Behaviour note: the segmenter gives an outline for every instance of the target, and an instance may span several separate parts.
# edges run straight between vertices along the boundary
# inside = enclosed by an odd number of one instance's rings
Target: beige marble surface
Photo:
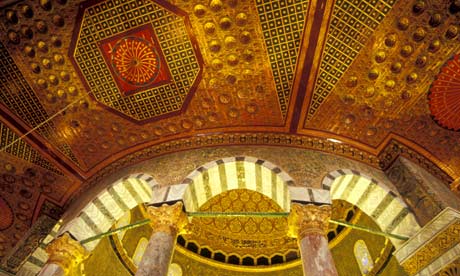
[[[175,238],[171,236],[171,234],[163,232],[154,232],[151,237],[135,275],[138,276],[168,276],[168,268],[171,261],[172,253],[174,248]]]

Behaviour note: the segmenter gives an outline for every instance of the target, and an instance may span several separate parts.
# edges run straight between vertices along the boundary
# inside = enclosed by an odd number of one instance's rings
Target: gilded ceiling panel
[[[84,11],[80,31],[73,41],[73,30],[79,29],[77,14],[81,1],[47,1],[26,1],[5,7],[1,19],[3,31],[1,36],[6,54],[11,55],[9,59],[28,87],[21,96],[30,107],[25,108],[18,104],[7,106],[23,120],[33,120],[35,126],[60,110],[65,109],[41,128],[39,134],[46,137],[55,137],[49,142],[80,164],[80,169],[86,171],[120,151],[146,142],[169,138],[173,135],[186,135],[212,128],[282,127],[291,93],[291,88],[308,7],[307,1],[221,1],[216,0],[205,3],[198,1],[132,1],[126,6],[110,1],[101,2]],[[132,57],[144,55],[159,66],[147,72],[147,79],[136,79],[137,70],[146,70],[145,62]],[[14,76],[4,75],[6,87],[13,87],[16,81]],[[130,53],[124,50],[133,45],[143,46],[143,52]],[[171,118],[160,117],[180,110],[184,101],[189,105]],[[5,101],[13,99],[14,92],[3,93]],[[173,8],[179,15],[166,11],[160,4]],[[197,88],[193,95],[185,91]],[[169,88],[172,82],[176,83],[176,89]],[[170,20],[169,25],[163,24],[161,20]],[[118,108],[117,114],[108,110]],[[143,125],[136,124],[136,120],[142,120]],[[84,44],[81,36],[87,36]],[[90,8],[94,14],[89,16]],[[147,118],[156,118],[148,122]]]
[[[111,108],[130,118],[137,120],[144,120],[177,113],[185,108],[196,87],[196,82],[200,81],[202,58],[194,37],[189,31],[190,27],[188,18],[184,12],[166,2],[162,4],[151,1],[133,1],[123,2],[116,0],[109,0],[94,4],[85,4],[77,17],[80,21],[75,31],[76,39],[71,46],[70,53],[72,60],[82,77],[88,92],[99,102]]]
[[[63,175],[63,173],[47,160],[43,158],[40,154],[29,145],[21,139],[10,129],[4,125],[5,124],[0,123],[0,147],[4,153],[1,153],[2,155],[6,153],[10,154],[16,157],[24,160],[39,166],[52,172],[59,175]]]
[[[4,44],[0,40],[0,91],[0,102],[13,113],[20,118],[32,128],[37,126],[37,132],[46,139],[55,145],[59,150],[62,153],[78,165],[79,163],[77,159],[74,155],[68,144],[57,136],[55,132],[56,127],[53,122],[42,123],[48,118],[48,114],[40,102],[39,99],[10,55]],[[17,33],[9,29],[8,34],[10,40],[8,44],[17,43],[13,39]]]
[[[450,166],[451,171],[460,167],[460,133],[446,130],[432,120],[428,106],[428,96],[429,88],[441,68],[451,56],[460,51],[459,34],[460,14],[451,10],[451,1],[399,1],[394,7],[348,69],[346,75],[338,81],[333,93],[326,99],[313,117],[305,123],[305,127],[325,130],[360,141],[373,147],[380,145],[388,135],[393,133],[415,142]]]
[[[286,116],[287,108],[290,101],[290,97],[292,90],[293,79],[296,67],[299,50],[302,38],[307,9],[309,4],[307,0],[293,1],[267,1],[257,0],[256,4],[264,39],[275,83],[280,106],[283,116]]]
[[[10,250],[21,240],[30,228],[40,212],[42,212],[43,202],[49,199],[57,203],[63,203],[67,198],[69,189],[74,189],[75,184],[67,177],[53,172],[40,166],[3,152],[0,159],[0,203],[1,207],[0,218],[1,223],[0,226],[0,261],[11,252]]]
[[[390,11],[396,0],[369,0],[365,1],[349,0],[339,0],[335,2],[331,19],[330,18],[329,30],[326,36],[326,42],[322,57],[321,63],[316,82],[311,98],[307,116],[307,120],[311,119],[342,77],[371,37],[379,25]]]
[[[62,203],[67,199],[66,195],[70,189],[74,188],[75,183],[67,177],[55,166],[47,160],[42,157],[39,153],[23,140],[22,140],[10,129],[0,122],[0,148],[3,150],[0,155],[0,261],[9,254],[11,249],[20,241],[23,236],[29,229],[39,213],[46,209],[47,199]]]

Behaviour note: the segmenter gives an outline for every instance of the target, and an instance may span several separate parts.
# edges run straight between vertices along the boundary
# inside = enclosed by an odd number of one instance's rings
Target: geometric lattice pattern
[[[1,123],[0,124],[0,148],[3,148],[15,141],[12,145],[6,148],[4,151],[19,158],[40,166],[57,174],[64,175],[56,167],[46,160],[41,157],[41,155],[32,148],[25,142],[22,139],[16,141],[19,138],[13,131]]]
[[[109,0],[84,8],[81,24],[77,30],[78,38],[71,55],[77,69],[81,74],[84,82],[94,98],[101,103],[129,117],[139,121],[177,112],[181,110],[185,101],[193,92],[195,82],[200,72],[199,53],[187,30],[187,16],[177,15],[183,12],[172,6],[168,5],[168,9],[152,1],[129,1]],[[141,87],[133,94],[116,84],[120,76],[114,74],[113,65],[107,62],[101,52],[101,45],[107,45],[106,40],[115,36],[119,36],[119,41],[123,41],[123,35],[132,40],[132,29],[144,28],[143,34],[142,43],[155,45],[155,50],[148,49],[152,54],[156,51],[159,57],[164,58],[167,68],[163,68],[171,73],[171,78],[165,83],[156,83],[147,87]],[[149,29],[154,29],[150,32],[157,37],[149,36]],[[159,66],[163,63],[159,61],[152,65]],[[147,71],[153,68],[146,66]],[[126,75],[127,79],[134,76]]]
[[[256,5],[261,24],[263,34],[276,86],[276,90],[280,106],[283,116],[286,115],[290,97],[299,48],[301,43],[306,14],[308,7],[308,0],[292,1],[283,0],[277,1],[268,1],[256,0]]]
[[[35,127],[49,118],[44,108],[40,103],[40,101],[22,74],[3,44],[0,41],[0,102],[22,119],[31,127]],[[55,127],[52,121],[50,121],[45,123],[35,131],[47,139],[53,144],[64,154],[76,164],[79,165],[78,161],[72,152],[69,145],[58,138],[55,131]]]
[[[307,120],[311,119],[322,103],[330,93],[366,43],[368,39],[373,33],[391,9],[396,0],[368,0],[364,1],[352,0],[337,0],[335,3],[324,50],[322,56],[322,60],[308,112],[307,116]]]

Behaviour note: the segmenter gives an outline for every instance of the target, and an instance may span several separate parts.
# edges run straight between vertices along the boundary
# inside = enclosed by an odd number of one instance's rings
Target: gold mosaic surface
[[[35,150],[29,145],[20,138],[18,142],[14,143],[12,142],[15,141],[19,138],[13,131],[4,125],[5,124],[0,123],[0,148],[5,148],[4,152],[25,160],[49,170],[57,174],[62,175],[62,172],[59,170],[51,163],[45,159]]]
[[[90,93],[100,102],[136,120],[144,120],[181,110],[187,94],[191,93],[200,69],[197,46],[192,42],[186,24],[185,18],[152,1],[134,1],[124,2],[116,0],[110,0],[89,7],[84,10],[82,21],[74,51],[72,55],[88,86]],[[159,46],[155,46],[164,54],[168,69],[171,73],[171,81],[160,86],[144,89],[133,95],[123,96],[122,88],[118,87],[113,76],[109,71],[109,64],[105,61],[98,45],[105,39],[118,35],[123,35],[128,31],[144,25],[153,27],[153,30],[158,38]]]
[[[353,62],[359,53],[365,46],[368,40],[374,33],[377,28],[391,9],[396,0],[369,0],[365,1],[351,0],[339,0],[335,2],[332,17],[330,20],[329,31],[326,37],[326,41],[325,48],[322,55],[322,59],[315,86],[308,111],[307,120],[311,119],[321,105]]]
[[[219,251],[228,257],[232,253],[236,254],[242,258],[246,255],[250,255],[255,259],[262,256],[270,258],[277,253],[286,254],[291,250],[295,254],[299,254],[298,252],[296,239],[290,238],[286,236],[287,230],[287,218],[193,218],[191,226],[191,234],[183,236],[187,242],[193,241],[200,246],[202,252],[207,247],[211,252],[215,252]],[[200,211],[209,212],[283,212],[282,208],[269,198],[259,193],[244,189],[238,189],[222,193],[208,200],[200,209]]]
[[[283,116],[286,116],[286,114],[292,91],[292,85],[304,26],[308,5],[308,1],[304,0],[296,1],[267,1],[257,0],[256,5],[264,39],[275,83],[280,106]]]
[[[19,69],[10,55],[4,44],[0,40],[0,91],[0,102],[31,127],[41,126],[36,130],[39,134],[57,146],[58,149],[71,160],[78,165],[79,162],[73,153],[69,145],[61,140],[57,136],[55,132],[56,128],[52,121],[41,125],[49,116],[41,104],[40,101],[20,70]]]
[[[93,276],[109,274],[115,276],[135,275],[136,267],[132,260],[140,254],[137,250],[141,240],[147,240],[151,232],[150,225],[140,227],[126,231],[121,239],[116,234],[111,238],[104,238],[93,252],[92,256],[82,264],[82,275]],[[387,238],[348,228],[348,232],[331,250],[335,263],[340,275],[359,275],[359,268],[353,255],[353,246],[357,240],[365,240],[375,265],[369,275],[406,275],[391,254],[393,247]],[[199,255],[177,245],[171,262],[176,272],[180,268],[183,276],[200,275],[274,275],[303,275],[300,260],[274,266],[251,266],[233,265],[216,261]],[[366,225],[372,228],[378,227],[370,218],[364,214],[353,222],[360,225]],[[131,223],[143,219],[140,208],[136,208],[131,211]],[[353,206],[344,202],[334,201],[334,205],[338,203],[337,208],[345,207],[344,210]],[[114,264],[109,266],[101,265],[106,263]]]

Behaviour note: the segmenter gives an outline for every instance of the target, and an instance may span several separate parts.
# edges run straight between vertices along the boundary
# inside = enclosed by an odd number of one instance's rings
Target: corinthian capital
[[[59,237],[54,240],[47,246],[45,250],[49,256],[48,263],[52,263],[58,265],[65,271],[66,275],[71,271],[72,271],[89,256],[89,252],[77,241],[70,237],[69,233],[65,233]]]
[[[291,212],[288,218],[290,235],[299,239],[301,239],[307,235],[311,234],[315,234],[326,235],[328,229],[329,221],[331,214],[331,205],[321,205],[319,206],[311,204],[306,205],[294,203],[291,206]]]
[[[159,207],[155,207],[151,206],[147,209],[151,223],[154,232],[164,232],[169,233],[175,235],[179,232],[182,231],[187,224],[187,219],[185,214],[183,211],[183,202],[178,202],[173,205],[169,205],[165,204]]]

